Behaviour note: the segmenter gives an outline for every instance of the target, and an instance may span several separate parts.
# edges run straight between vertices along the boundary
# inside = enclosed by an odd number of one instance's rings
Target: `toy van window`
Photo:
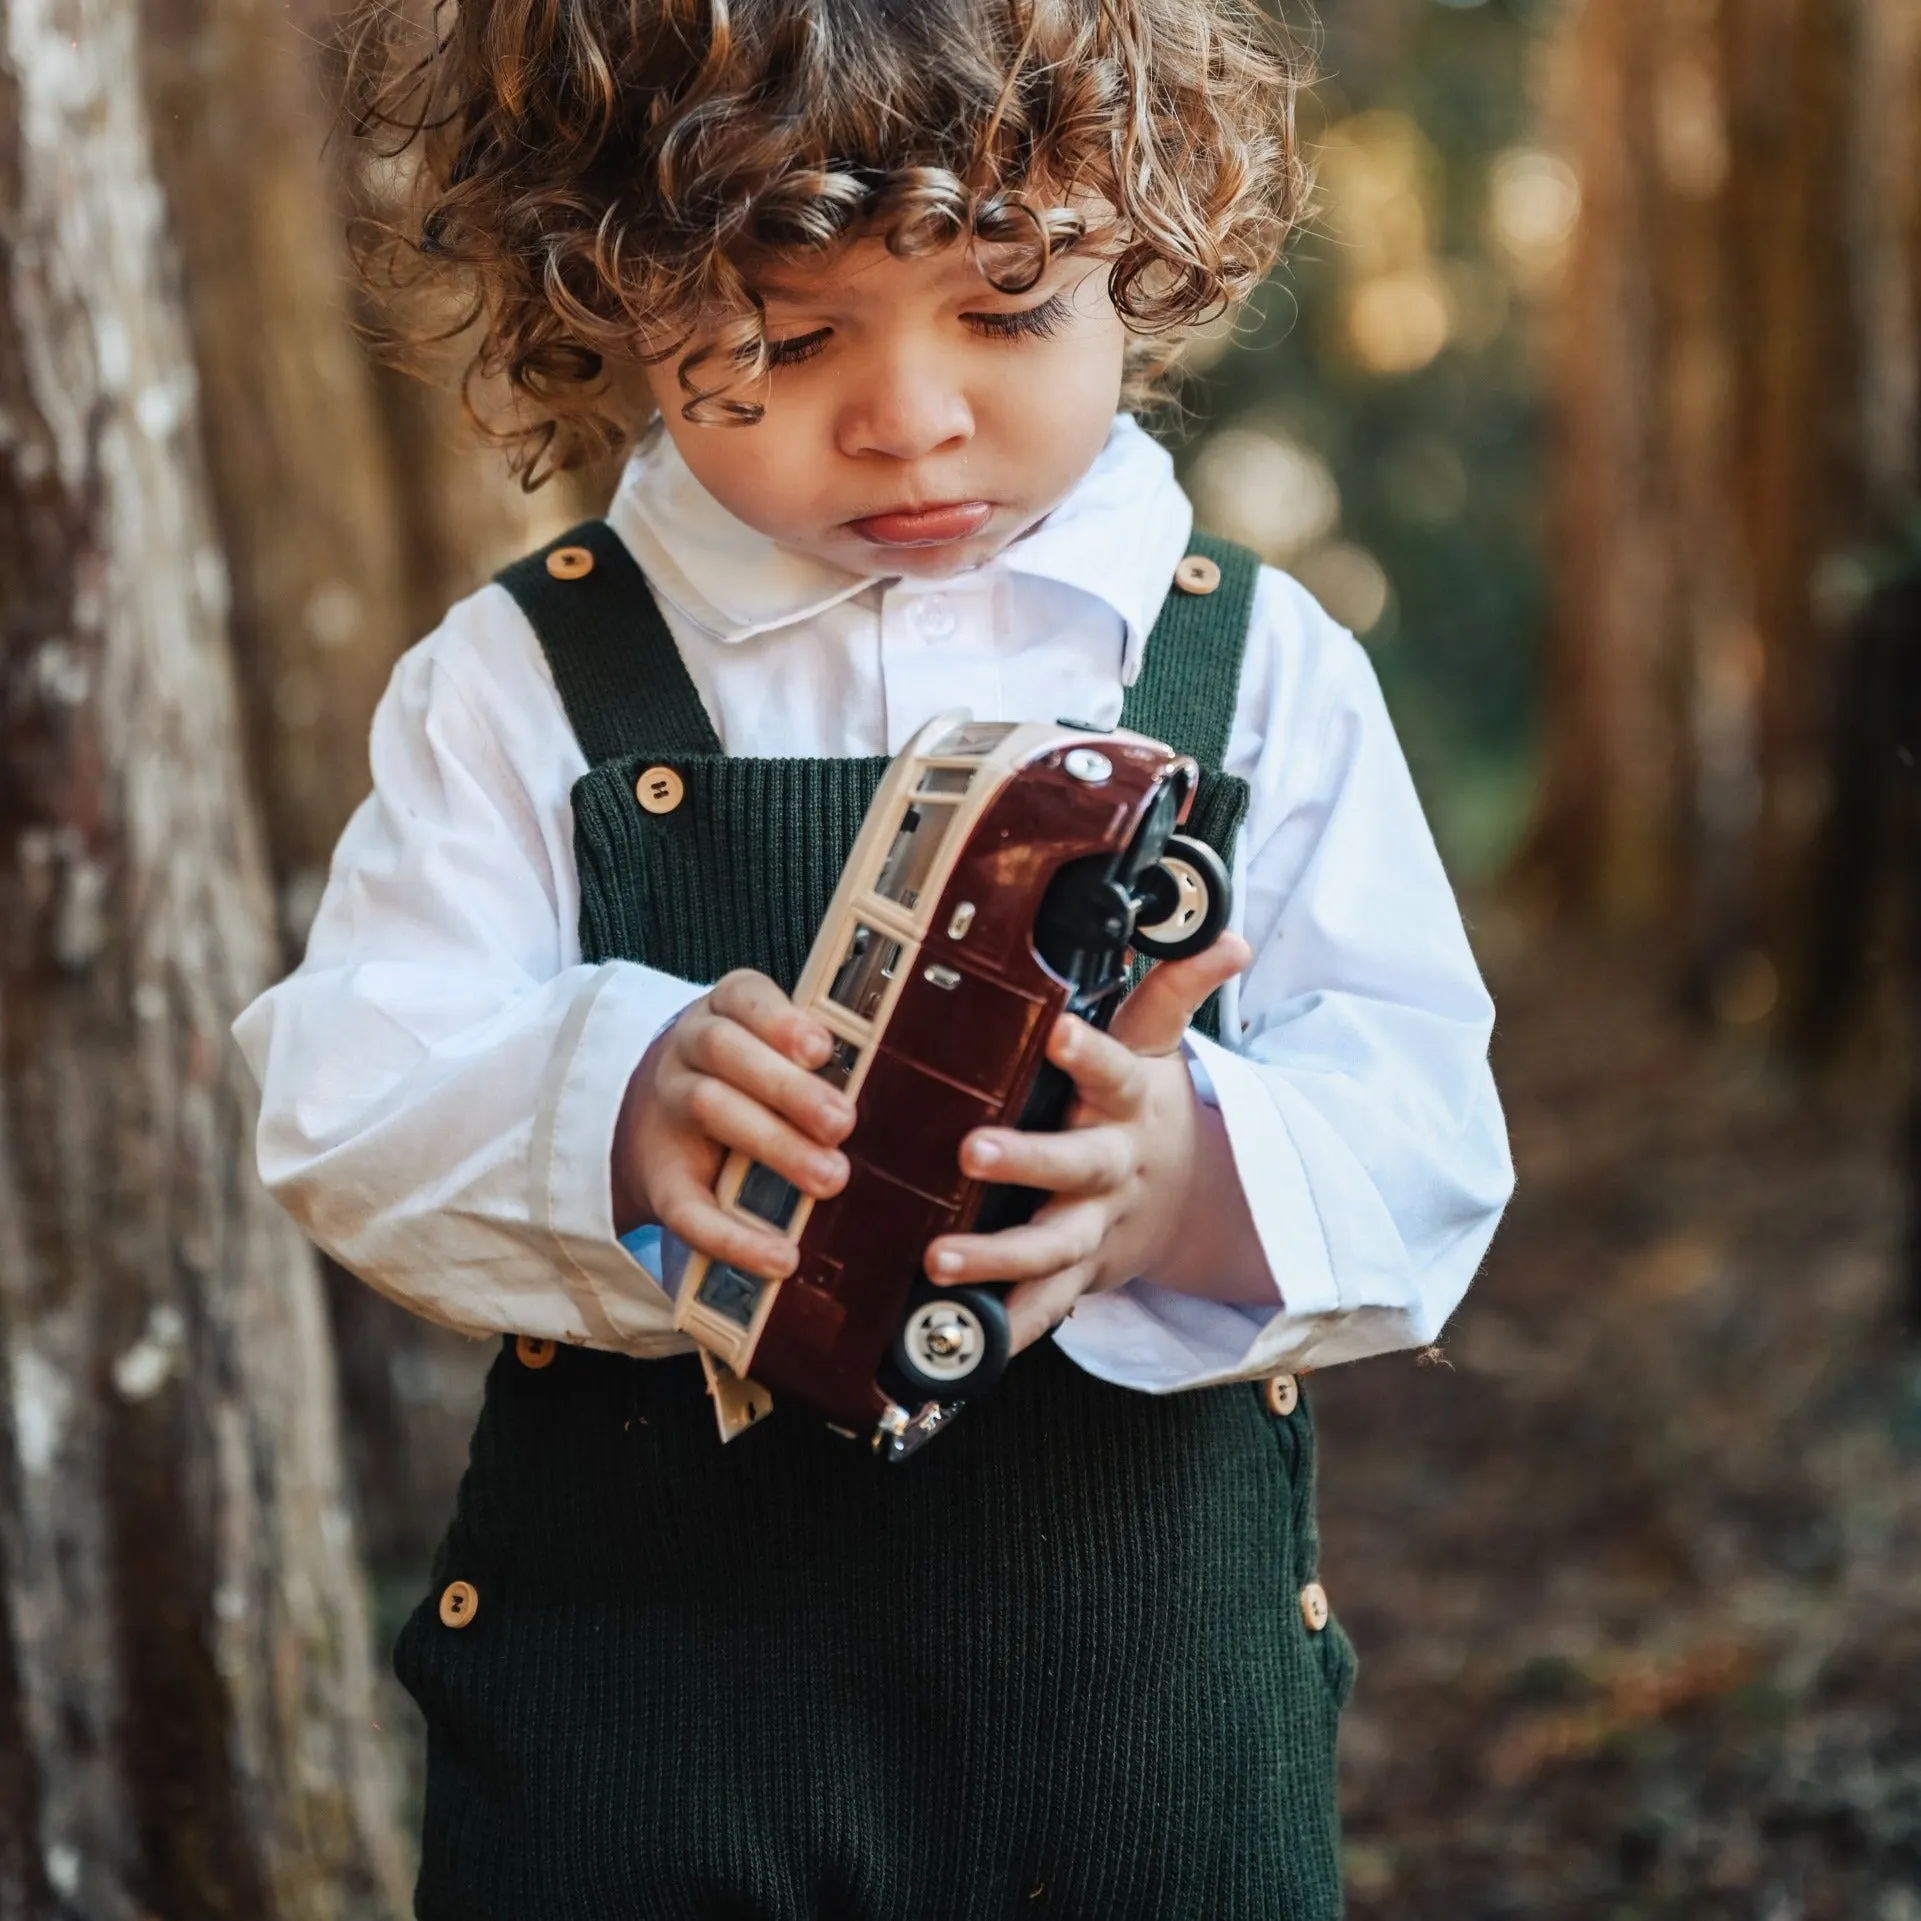
[[[833,1043],[833,1051],[827,1062],[815,1071],[818,1076],[836,1088],[845,1088],[850,1082],[860,1059],[860,1049],[849,1041],[836,1037]]]
[[[961,723],[935,743],[928,751],[930,757],[947,755],[975,757],[987,755],[1014,730],[1014,723],[980,723],[972,721]]]
[[[763,1280],[726,1264],[716,1263],[709,1267],[698,1288],[696,1298],[710,1310],[744,1329],[751,1326],[760,1297],[766,1285]]]
[[[902,944],[863,924],[857,926],[845,957],[829,990],[829,998],[861,1019],[871,1021],[877,1016],[902,954]]]
[[[916,795],[930,797],[957,797],[966,793],[974,777],[975,768],[931,767],[924,770],[916,789]]]
[[[909,806],[872,887],[875,893],[912,911],[919,905],[929,879],[937,865],[945,832],[953,817],[953,810],[945,806]]]
[[[778,1229],[786,1229],[799,1205],[800,1193],[796,1187],[764,1165],[755,1163],[746,1171],[736,1197],[736,1205],[742,1210]]]

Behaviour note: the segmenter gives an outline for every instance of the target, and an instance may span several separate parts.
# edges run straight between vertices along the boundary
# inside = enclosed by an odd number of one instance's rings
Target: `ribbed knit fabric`
[[[1192,755],[1204,769],[1219,769],[1225,760],[1237,703],[1243,653],[1259,575],[1259,561],[1250,551],[1198,531],[1190,540],[1190,551],[1215,561],[1221,581],[1211,594],[1192,594],[1176,588],[1168,593],[1144,653],[1141,674],[1124,699],[1122,724]]]
[[[534,625],[576,738],[590,767],[642,744],[673,753],[720,754],[721,744],[636,561],[620,537],[603,519],[580,523],[495,576],[517,600]],[[591,571],[577,578],[557,579],[547,571],[547,556],[569,547],[584,547],[595,559]]]
[[[1315,1570],[1313,1430],[1305,1402],[1276,1418],[1250,1384],[1157,1399],[1099,1383],[1045,1342],[925,1450],[900,1468],[784,1409],[723,1450],[692,1358],[647,1363],[576,1350],[529,1369],[509,1342],[493,1370],[460,1501],[427,1597],[403,1630],[395,1665],[429,1723],[428,1790],[417,1915],[427,1921],[972,1921],[1030,1913],[1093,1921],[1322,1921],[1341,1912],[1333,1749],[1353,1654],[1338,1626],[1310,1632],[1299,1599]],[[564,536],[597,552],[598,606],[553,614],[577,588],[526,562],[504,574],[542,631],[571,719],[598,762],[575,790],[584,947],[705,979],[747,964],[792,983],[884,762],[726,759],[632,564],[625,594],[606,530]],[[1177,605],[1156,630],[1137,721],[1217,769],[1231,717],[1252,572],[1234,589],[1227,556],[1213,624]],[[631,797],[634,772],[659,759],[688,783],[672,815],[646,816]],[[1214,771],[1204,795],[1208,839],[1228,852],[1247,793]],[[441,1624],[438,1597],[456,1579],[479,1595],[460,1628]]]
[[[723,1450],[692,1359],[644,1363],[572,1350],[535,1372],[502,1351],[435,1584],[466,1579],[479,1595],[470,1626],[443,1628],[432,1596],[403,1631],[396,1667],[428,1718],[431,1751],[418,1914],[426,1921],[975,1921],[1033,1913],[1084,1921],[1310,1921],[1340,1913],[1333,1748],[1352,1655],[1336,1626],[1310,1635],[1297,1600],[1314,1567],[1311,1418],[1269,1416],[1252,1385],[1155,1399],[1096,1382],[1045,1343],[919,1456],[895,1469],[802,1415],[780,1412]]]

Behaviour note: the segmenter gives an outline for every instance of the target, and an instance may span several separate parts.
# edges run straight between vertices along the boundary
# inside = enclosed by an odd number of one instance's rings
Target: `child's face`
[[[733,515],[788,549],[863,574],[941,575],[984,562],[1050,512],[1088,469],[1106,438],[1120,397],[1126,332],[1108,297],[1106,263],[1083,256],[1058,260],[1031,292],[996,293],[963,246],[917,259],[895,258],[880,241],[861,241],[822,264],[782,270],[759,281],[773,361],[762,420],[751,426],[698,425],[683,419],[678,356],[646,371],[666,426],[695,476]]]

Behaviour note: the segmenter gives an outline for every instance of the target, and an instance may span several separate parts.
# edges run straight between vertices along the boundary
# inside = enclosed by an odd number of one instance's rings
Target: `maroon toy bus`
[[[895,760],[869,811],[793,998],[834,1035],[834,1056],[820,1072],[854,1097],[859,1119],[845,1146],[851,1176],[839,1195],[817,1202],[742,1153],[728,1158],[715,1188],[721,1204],[798,1242],[798,1268],[780,1283],[695,1255],[679,1284],[675,1324],[700,1345],[724,1441],[765,1416],[778,1395],[900,1460],[997,1380],[1008,1361],[1008,1325],[999,1287],[934,1288],[922,1270],[927,1244],[947,1231],[988,1231],[1026,1219],[1043,1196],[962,1175],[961,1140],[978,1125],[1062,1126],[1074,1095],[1066,1076],[1043,1059],[1048,1034],[1064,1009],[1104,1025],[1120,1000],[1130,948],[1157,960],[1199,953],[1226,928],[1229,878],[1212,848],[1180,834],[1199,777],[1194,761],[1138,734],[1054,724],[978,724],[952,713],[927,725]]]

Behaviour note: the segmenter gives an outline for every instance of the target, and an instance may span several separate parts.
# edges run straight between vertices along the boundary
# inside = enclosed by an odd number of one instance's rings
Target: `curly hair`
[[[769,366],[754,271],[876,236],[903,257],[970,242],[996,288],[1024,292],[1062,252],[1100,246],[1114,303],[1133,335],[1129,399],[1147,396],[1183,334],[1240,303],[1272,267],[1308,193],[1293,120],[1306,57],[1254,0],[494,0],[436,1],[424,26],[386,0],[370,0],[348,21],[346,123],[379,160],[411,167],[403,211],[363,228],[356,255],[366,285],[388,305],[390,346],[463,340],[469,355],[462,386],[474,424],[505,445],[524,486],[618,448],[645,422],[608,376],[610,360],[685,358],[679,376],[689,420],[752,423]],[[489,424],[473,395],[505,381],[510,419]],[[408,326],[398,315],[421,292],[441,295],[438,321]]]

